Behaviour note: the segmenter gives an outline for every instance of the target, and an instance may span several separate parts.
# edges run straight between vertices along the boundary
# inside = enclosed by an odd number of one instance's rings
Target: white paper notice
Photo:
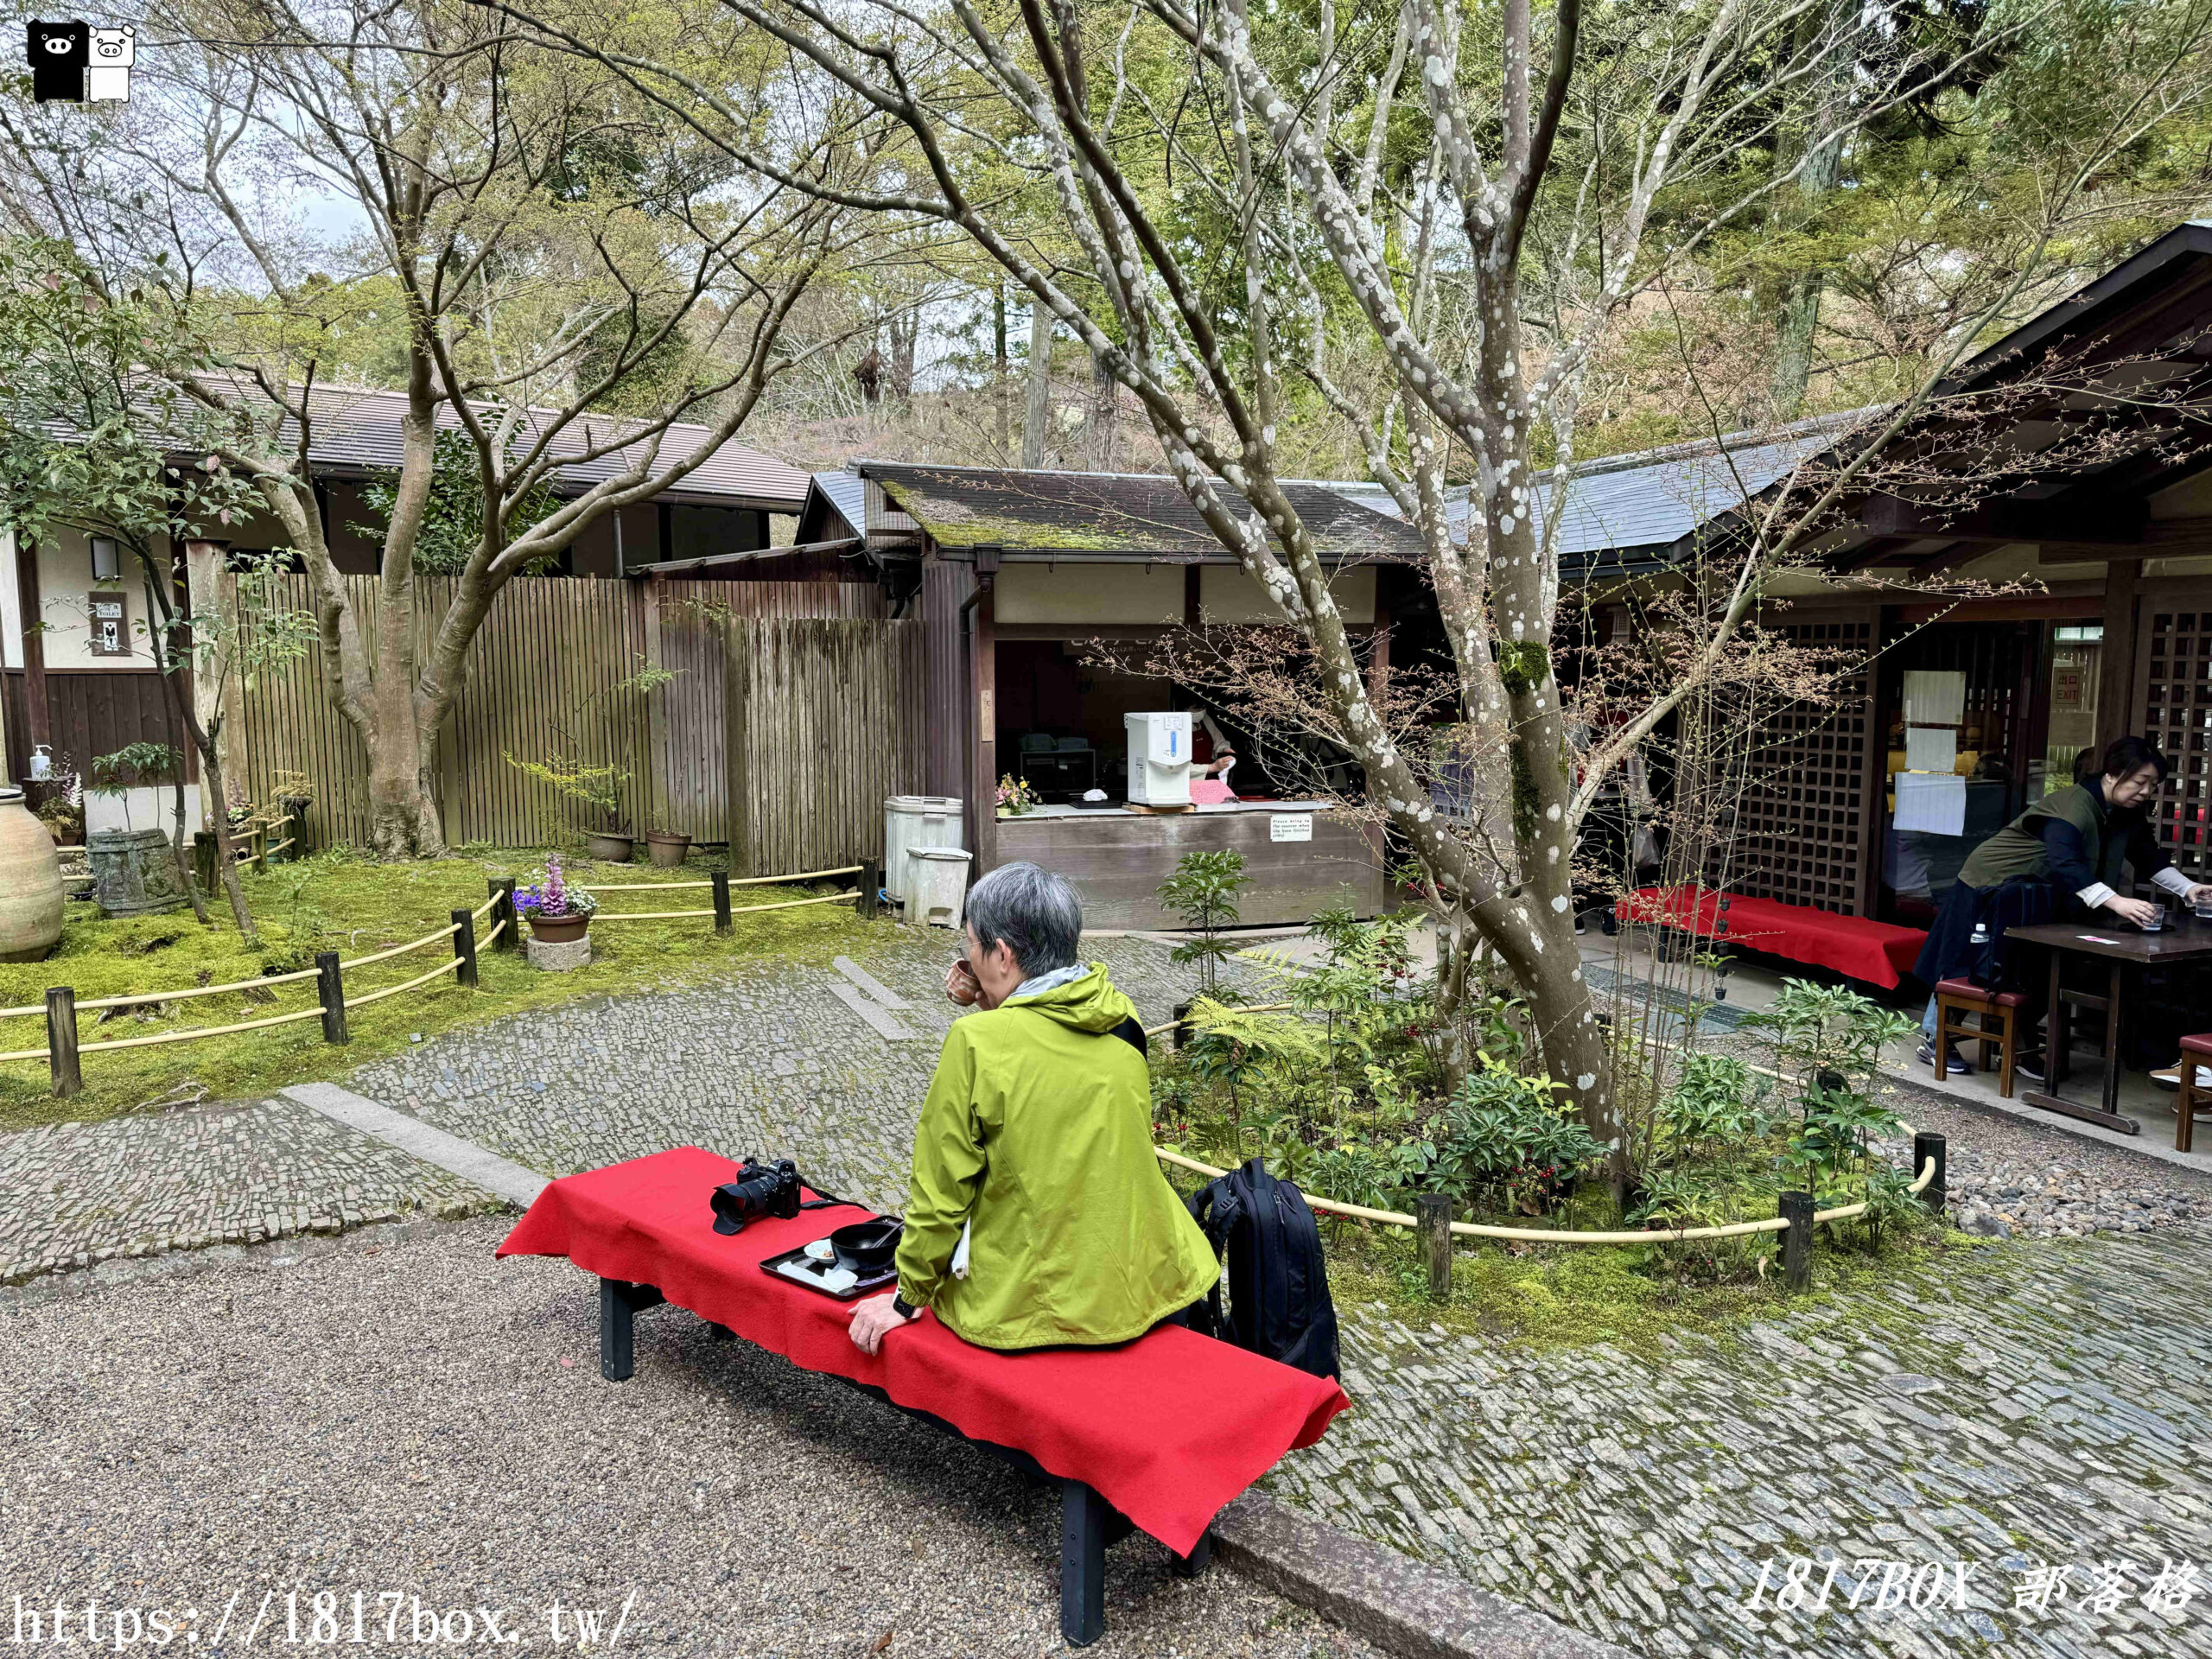
[[[1898,832],[1916,832],[1955,836],[1963,834],[1967,779],[1955,774],[1902,772],[1896,775],[1897,806],[1893,826]]]
[[[1955,771],[1957,757],[1956,733],[1949,727],[1908,727],[1906,736],[1906,768],[1915,772],[1943,772]]]
[[[1962,722],[1965,690],[1965,673],[1954,671],[1907,671],[1904,677],[1905,717],[1909,725],[1955,725]]]
[[[1270,817],[1270,839],[1274,842],[1312,842],[1313,820],[1312,813],[1300,814],[1276,814]]]

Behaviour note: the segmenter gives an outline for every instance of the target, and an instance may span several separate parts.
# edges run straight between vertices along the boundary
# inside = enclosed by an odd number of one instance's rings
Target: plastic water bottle
[[[1990,941],[1986,924],[1980,920],[1977,920],[1971,937],[1970,944],[1975,947],[1986,946]]]

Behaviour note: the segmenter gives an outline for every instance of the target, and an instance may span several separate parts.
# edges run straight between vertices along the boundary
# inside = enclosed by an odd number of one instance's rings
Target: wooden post
[[[218,846],[213,831],[200,830],[194,834],[194,867],[195,877],[203,893],[212,899],[219,891]]]
[[[1179,1052],[1185,1045],[1188,1028],[1187,1020],[1195,999],[1188,999],[1173,1005],[1172,1013],[1174,1024],[1171,1039],[1172,1047]]]
[[[656,686],[646,694],[647,733],[647,821],[640,829],[670,828],[671,824],[668,756],[668,719],[665,686]],[[645,663],[650,669],[660,669],[664,661],[663,620],[663,575],[651,574],[644,585],[644,641]]]
[[[455,908],[450,913],[454,927],[453,941],[454,955],[462,965],[456,972],[457,982],[463,986],[474,989],[480,982],[473,913],[466,908]]]
[[[733,929],[729,874],[725,869],[709,872],[713,892],[714,928],[716,935],[728,935]]]
[[[758,625],[750,619],[733,617],[725,625],[725,784],[728,867],[733,873],[744,877],[762,874],[755,866],[753,846],[753,782],[750,764],[751,712]]]
[[[1921,1193],[1921,1200],[1932,1216],[1941,1218],[1947,1208],[1947,1141],[1943,1134],[1923,1130],[1916,1134],[1913,1145],[1911,1177],[1916,1180],[1931,1157],[1935,1164],[1935,1173],[1929,1185]]]
[[[879,861],[863,859],[859,878],[860,895],[856,904],[856,915],[862,919],[875,919],[879,913],[879,900],[882,887],[882,871]]]
[[[320,952],[315,958],[319,975],[318,992],[321,1007],[323,1033],[327,1044],[343,1045],[349,1043],[340,958],[336,952]]]
[[[1443,1304],[1449,1301],[1452,1252],[1450,1228],[1452,1205],[1448,1194],[1426,1193],[1416,1196],[1416,1214],[1427,1268],[1429,1299]]]
[[[52,1096],[64,1099],[82,1090],[78,1048],[78,1032],[73,987],[49,988],[45,997]]]
[[[505,924],[499,935],[497,949],[510,951],[520,949],[518,915],[514,904],[516,880],[512,877],[487,880],[487,893],[495,899],[494,907],[487,913],[493,926]]]
[[[28,779],[29,753],[39,746],[53,744],[50,709],[43,654],[42,610],[36,545],[26,537],[18,537],[16,544],[15,563],[22,632],[20,641],[23,663],[27,752],[21,759],[24,777]]]
[[[2107,568],[2103,595],[2102,632],[2095,710],[2095,743],[2100,752],[2113,740],[2141,728],[2133,723],[2137,685],[2135,670],[2139,586],[2142,569],[2139,562],[2129,560],[2112,562]]]
[[[251,862],[256,872],[265,874],[268,868],[267,853],[268,834],[265,823],[257,821],[251,832]]]
[[[1785,1285],[1791,1291],[1805,1290],[1810,1284],[1810,1254],[1815,1202],[1810,1192],[1784,1192],[1780,1194],[1779,1213],[1789,1224],[1783,1235],[1783,1255]]]

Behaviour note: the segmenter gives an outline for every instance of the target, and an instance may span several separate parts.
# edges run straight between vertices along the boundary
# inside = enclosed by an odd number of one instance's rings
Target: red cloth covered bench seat
[[[759,1264],[868,1213],[852,1210],[806,1211],[794,1219],[756,1221],[734,1236],[715,1233],[709,1195],[736,1170],[732,1159],[683,1147],[552,1181],[496,1253],[564,1256],[602,1281],[602,1371],[614,1381],[628,1376],[630,1314],[665,1300],[811,1370],[843,1377],[988,1446],[1010,1449],[1064,1482],[1063,1631],[1078,1646],[1100,1634],[1098,1556],[1117,1513],[1181,1558],[1203,1563],[1206,1529],[1215,1515],[1290,1450],[1314,1444],[1348,1401],[1339,1385],[1180,1327],[1161,1327],[1119,1347],[995,1351],[966,1344],[929,1313],[887,1336],[873,1358],[853,1344],[848,1329],[852,1306],[761,1272]]]
[[[1720,940],[1809,965],[1822,967],[1885,988],[1894,988],[1911,969],[1927,938],[1924,931],[1755,897],[1724,894],[1714,890],[1684,886],[1672,888],[1644,887],[1616,901],[1615,914],[1621,920],[1667,926],[1710,938],[1719,932],[1721,898],[1728,897],[1727,931]]]

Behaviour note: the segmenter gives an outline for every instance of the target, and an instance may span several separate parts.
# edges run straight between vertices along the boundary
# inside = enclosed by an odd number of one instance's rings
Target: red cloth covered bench
[[[874,1358],[855,1347],[847,1331],[853,1307],[760,1271],[762,1260],[800,1246],[867,1212],[830,1209],[753,1223],[734,1236],[715,1234],[709,1195],[736,1169],[731,1159],[686,1147],[555,1180],[543,1192],[496,1254],[562,1255],[601,1280],[601,1374],[617,1382],[632,1375],[631,1322],[633,1313],[665,1300],[810,1370],[848,1380],[1063,1482],[1062,1625],[1071,1644],[1085,1645],[1103,1633],[1103,1548],[1131,1526],[1160,1541],[1189,1572],[1205,1565],[1211,1519],[1289,1450],[1314,1444],[1348,1401],[1338,1385],[1180,1327],[1162,1327],[1120,1347],[998,1352],[964,1343],[929,1313],[887,1336]]]
[[[1719,933],[1720,899],[1728,897],[1727,931],[1719,940],[1835,972],[1891,989],[1911,971],[1927,937],[1924,931],[1756,897],[1729,895],[1702,887],[1643,888],[1616,901],[1615,914],[1620,920],[1665,926],[1712,939]]]

